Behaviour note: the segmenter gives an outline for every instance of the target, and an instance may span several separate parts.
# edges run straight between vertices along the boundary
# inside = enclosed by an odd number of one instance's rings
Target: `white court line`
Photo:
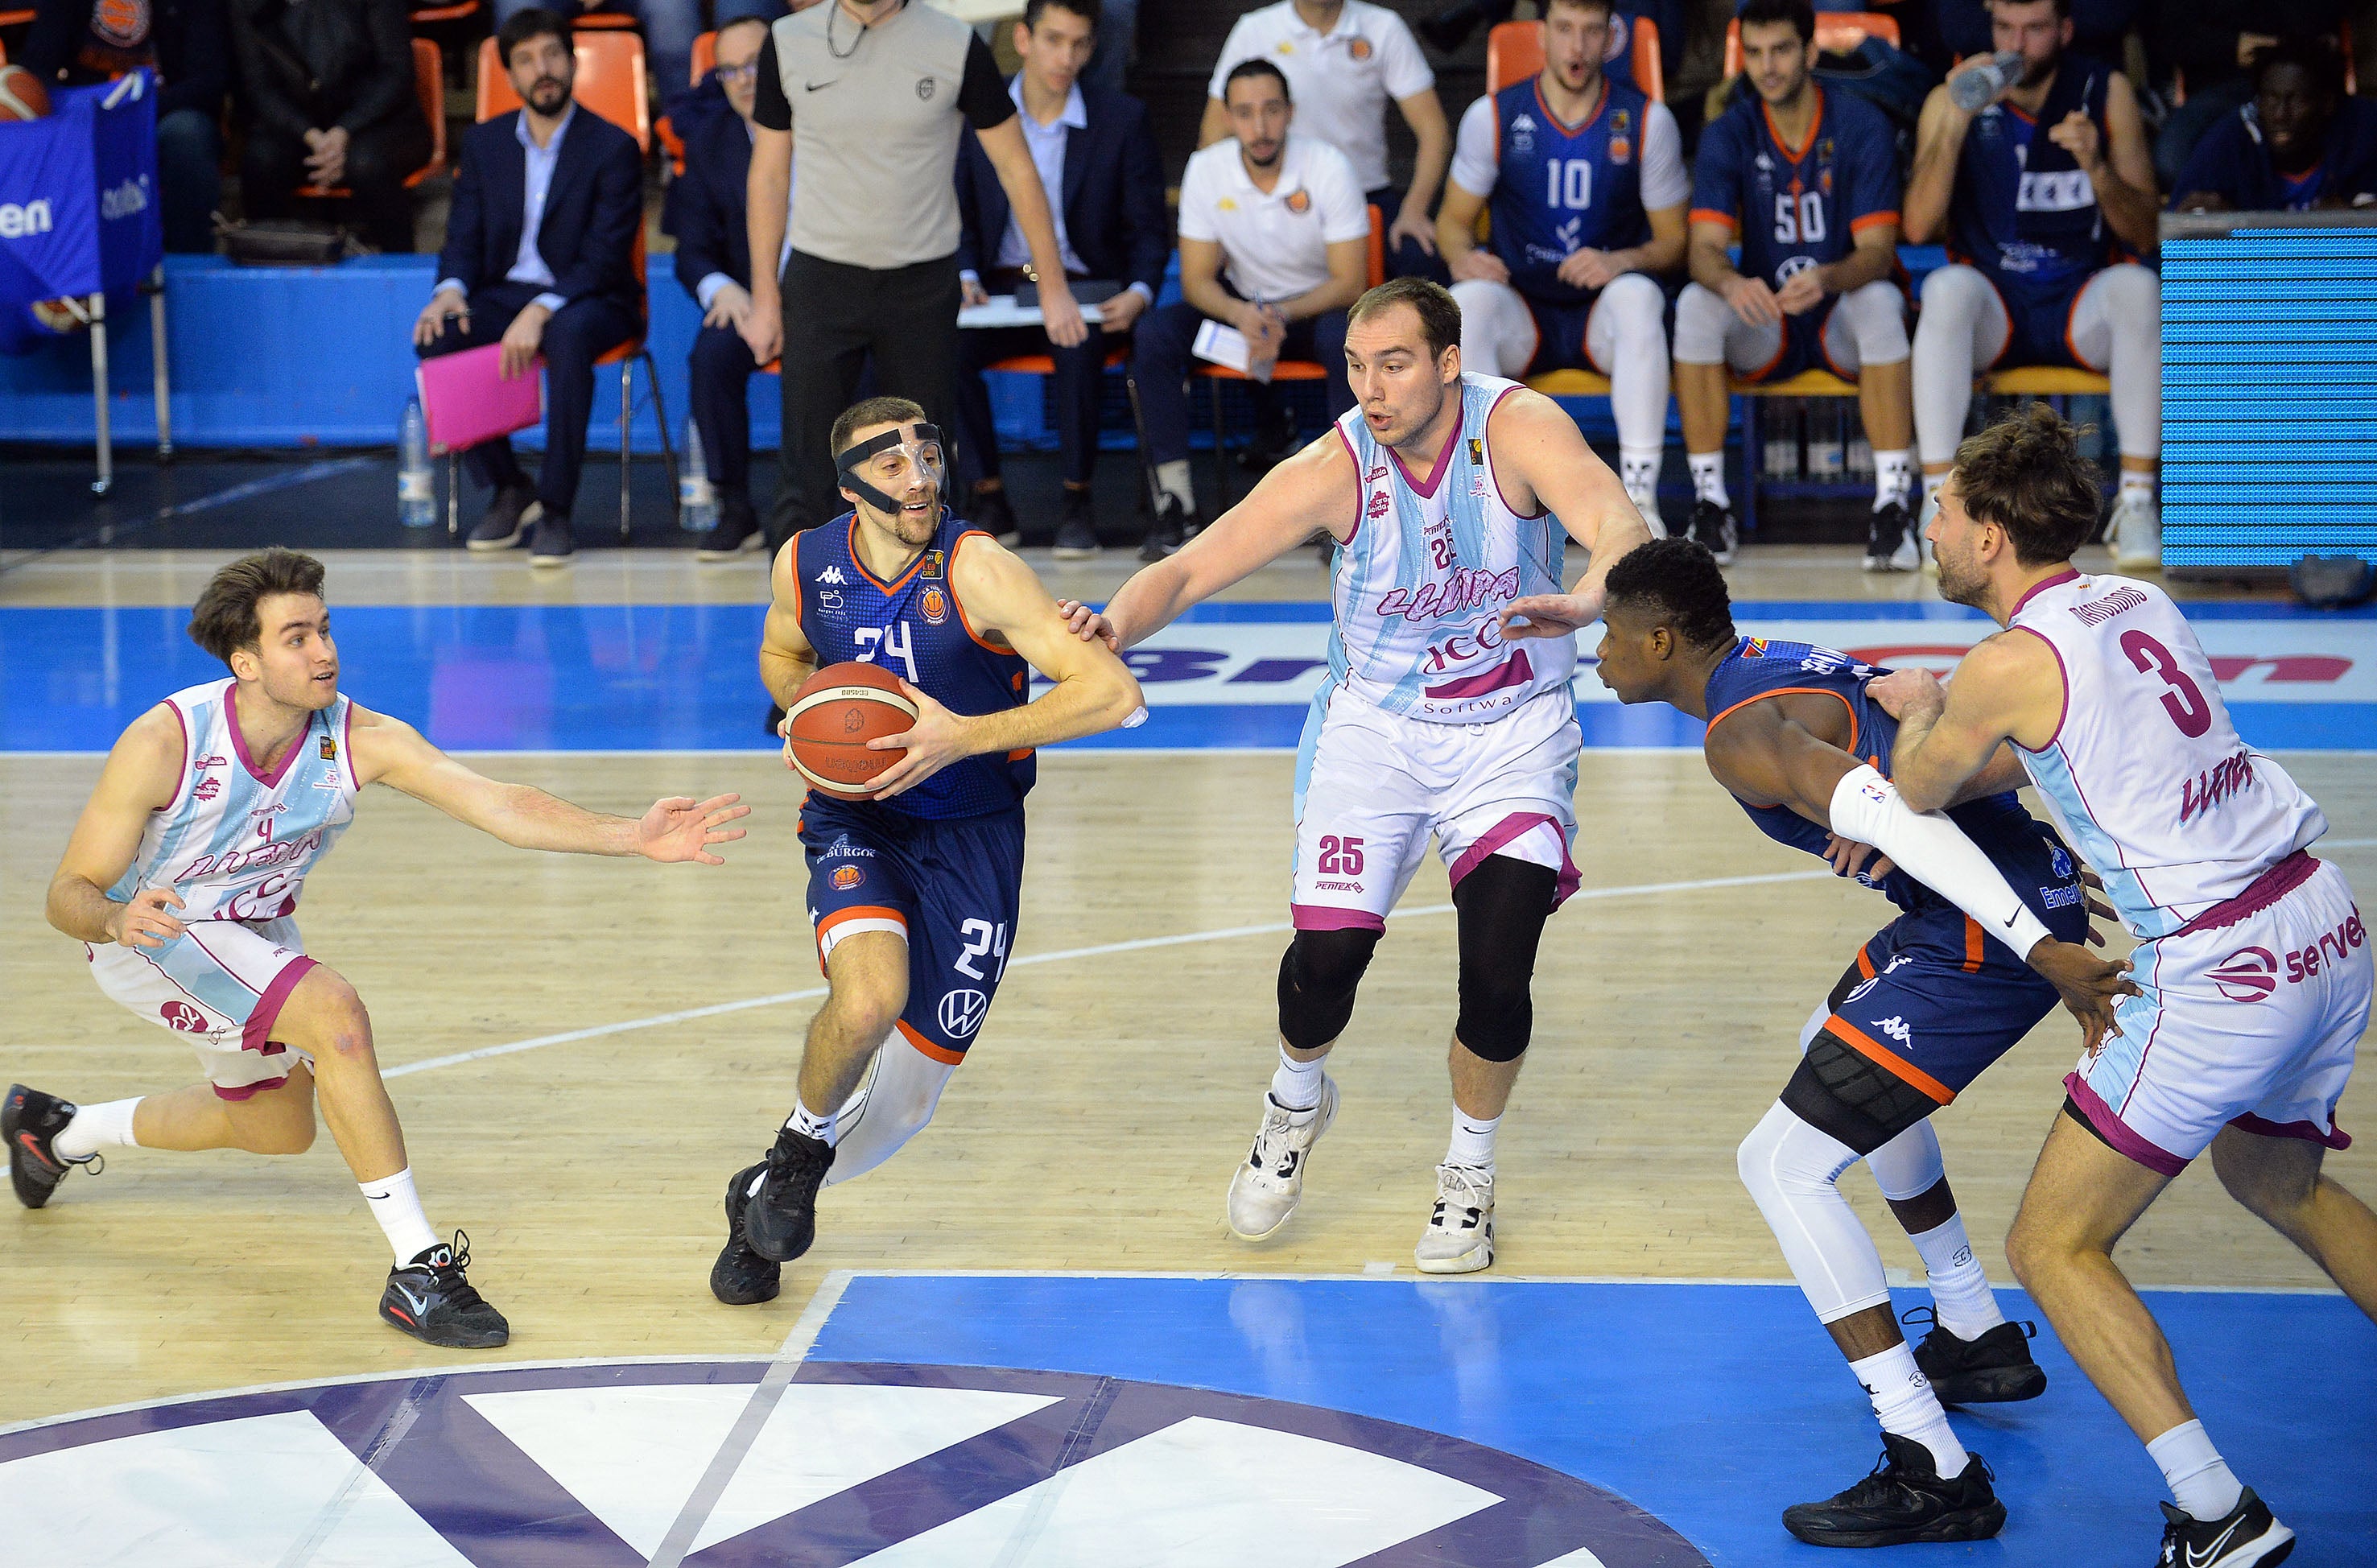
[[[559,1045],[826,996],[829,988],[820,987],[739,999],[525,1039],[385,1068],[380,1075],[386,1079]],[[1014,958],[1008,968],[1291,931],[1291,922],[1271,922],[1101,944]],[[1571,903],[1833,878],[1831,871],[1810,870],[1582,890],[1571,895]],[[1446,904],[1392,910],[1389,919],[1453,914],[1455,905]]]

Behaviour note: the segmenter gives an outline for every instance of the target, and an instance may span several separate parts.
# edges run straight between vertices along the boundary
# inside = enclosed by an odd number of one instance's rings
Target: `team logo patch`
[[[91,10],[91,27],[109,43],[126,48],[138,44],[147,37],[149,30],[149,8],[144,0],[101,0]]]
[[[2070,879],[2073,874],[2073,864],[2067,851],[2060,845],[2050,845],[2050,859],[2052,873],[2059,880]]]
[[[1485,462],[1485,452],[1482,438],[1473,437],[1468,440],[1469,461],[1474,465],[1482,467]]]
[[[222,784],[220,780],[212,778],[202,778],[194,787],[192,791],[194,797],[201,801],[209,801],[221,792]]]
[[[1470,493],[1474,498],[1486,498],[1489,493],[1489,478],[1484,472],[1475,472],[1471,476]]]
[[[919,612],[927,624],[938,626],[946,621],[948,611],[948,599],[938,587],[927,586],[919,599]]]
[[[2226,999],[2241,1003],[2256,1003],[2266,999],[2276,989],[2276,957],[2264,948],[2251,946],[2233,952],[2210,973],[2208,977]]]
[[[918,80],[916,86],[916,94],[920,101],[928,102],[934,97],[937,86],[935,79],[928,77]]]
[[[1872,991],[1879,983],[1879,977],[1865,979],[1846,993],[1843,999],[1842,1005],[1846,1006],[1857,1002]]]
[[[854,866],[843,866],[836,868],[830,879],[831,885],[837,892],[847,892],[861,886],[865,880],[864,871]]]
[[[1368,59],[1374,51],[1368,39],[1357,36],[1349,42],[1348,52],[1353,60],[1360,61]]]
[[[1607,145],[1607,154],[1611,163],[1622,165],[1630,161],[1631,142],[1624,137],[1613,134]]]
[[[925,552],[920,573],[921,578],[926,580],[939,580],[943,578],[945,566],[944,552],[937,547]]]
[[[1385,515],[1392,509],[1392,499],[1385,491],[1378,491],[1372,493],[1366,509],[1366,517],[1374,521]]]
[[[203,1012],[196,1006],[186,1001],[177,999],[163,1003],[159,1010],[161,1018],[165,1024],[179,1032],[193,1034],[209,1033],[209,1025]]]
[[[1306,190],[1299,188],[1285,198],[1284,204],[1287,209],[1293,213],[1301,214],[1308,210],[1311,205],[1310,196]]]
[[[322,760],[335,760],[338,755],[336,740],[326,735],[320,741],[318,754]]]
[[[1750,640],[1743,649],[1741,654],[1743,658],[1762,658],[1766,656],[1769,645],[1767,639],[1754,638]]]
[[[967,1038],[977,1031],[985,1018],[988,1002],[984,993],[972,987],[949,991],[942,997],[938,1009],[938,1019],[946,1036],[953,1041]]]
[[[818,597],[818,604],[821,611],[837,612],[843,608],[842,598],[839,590],[828,589],[820,591]]]

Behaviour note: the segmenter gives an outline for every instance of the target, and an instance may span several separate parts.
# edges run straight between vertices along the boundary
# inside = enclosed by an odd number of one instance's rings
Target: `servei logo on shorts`
[[[2297,984],[2347,960],[2349,954],[2366,944],[2365,922],[2357,909],[2334,930],[2323,933],[2318,940],[2286,953],[2283,960],[2265,948],[2251,945],[2229,954],[2207,976],[2226,999],[2252,1003],[2264,1001],[2275,993],[2282,973],[2287,984]]]

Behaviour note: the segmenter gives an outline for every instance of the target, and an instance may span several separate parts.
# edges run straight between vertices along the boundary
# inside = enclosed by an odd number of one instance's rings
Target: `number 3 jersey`
[[[2100,876],[2124,923],[2142,939],[2167,936],[2211,907],[2241,893],[2270,868],[2327,831],[2321,809],[2273,760],[2243,744],[2231,723],[2209,661],[2177,606],[2159,586],[2109,575],[2084,575],[2069,569],[2035,586],[2015,607],[2009,625],[2047,641],[2062,668],[2066,702],[2055,736],[2040,751],[2016,748],[2056,821]]]
[[[875,578],[860,562],[854,547],[858,521],[853,512],[797,535],[795,562],[803,634],[817,653],[818,668],[842,662],[876,663],[906,679],[955,713],[975,716],[1021,705],[1029,700],[1030,667],[1021,656],[975,634],[951,585],[950,567],[967,540],[990,537],[957,520],[946,509],[929,544],[889,583]],[[1037,776],[1033,751],[1025,749],[1000,756],[975,756],[952,763],[917,785],[884,802],[857,802],[862,808],[936,820],[975,816],[1018,808]]]
[[[305,874],[332,846],[352,819],[357,784],[349,745],[351,701],[344,695],[309,717],[306,728],[269,772],[254,763],[233,712],[236,680],[228,677],[175,693],[164,700],[183,726],[184,751],[173,799],[149,818],[133,863],[106,896],[123,903],[147,888],[170,887],[185,903],[174,914],[185,922],[214,919],[265,921],[293,915]]]
[[[1690,221],[1724,224],[1736,230],[1740,246],[1739,272],[1776,288],[1799,270],[1841,260],[1853,249],[1857,233],[1876,224],[1898,222],[1901,190],[1894,134],[1881,113],[1852,95],[1811,86],[1817,103],[1805,137],[1796,147],[1786,144],[1767,104],[1753,91],[1740,90],[1728,109],[1705,129],[1696,156]]]

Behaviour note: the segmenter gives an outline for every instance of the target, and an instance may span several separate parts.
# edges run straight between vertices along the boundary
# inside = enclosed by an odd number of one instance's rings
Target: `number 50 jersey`
[[[1817,106],[1805,138],[1797,147],[1786,145],[1767,105],[1754,91],[1741,90],[1729,108],[1705,129],[1696,157],[1690,221],[1723,223],[1737,230],[1741,253],[1738,271],[1776,288],[1800,269],[1841,260],[1853,249],[1856,233],[1875,224],[1898,222],[1901,187],[1893,130],[1880,112],[1854,96],[1812,86]]]
[[[1019,654],[975,633],[950,580],[960,550],[990,536],[958,521],[945,509],[933,538],[894,581],[884,582],[868,572],[856,557],[854,512],[798,534],[794,548],[802,632],[818,655],[818,667],[843,662],[876,663],[907,680],[955,713],[975,716],[1022,705],[1029,700],[1030,667]],[[1034,752],[1027,748],[1005,755],[965,758],[890,800],[855,805],[932,820],[977,816],[1017,808],[1037,777]]]

